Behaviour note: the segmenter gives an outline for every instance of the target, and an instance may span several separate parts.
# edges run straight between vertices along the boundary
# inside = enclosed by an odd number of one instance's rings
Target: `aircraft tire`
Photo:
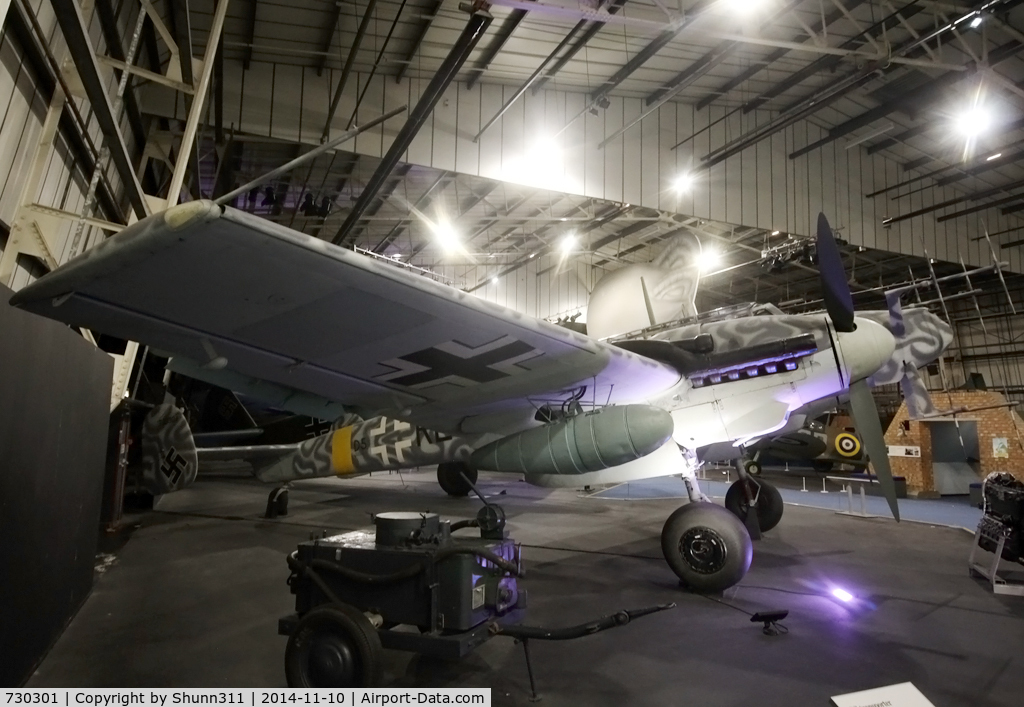
[[[382,670],[381,661],[382,648],[380,638],[373,626],[363,613],[348,605],[339,603],[317,607],[302,617],[288,641],[285,653],[285,668],[288,687],[297,688],[325,688],[329,687],[352,688],[370,688],[379,684]]]
[[[470,469],[464,462],[443,462],[438,465],[437,477],[440,487],[449,495],[455,497],[463,497],[468,495],[472,489],[460,475],[464,474],[473,485],[477,482],[478,472],[474,469]]]
[[[784,503],[780,493],[776,487],[763,481],[756,482],[760,487],[760,497],[758,501],[758,526],[763,533],[775,528],[781,520],[784,510]],[[725,507],[734,514],[742,521],[745,519],[748,506],[746,495],[743,488],[743,480],[738,480],[731,485],[725,496]]]
[[[690,503],[676,510],[667,520],[663,528],[661,539],[663,554],[672,571],[692,590],[701,593],[715,593],[723,591],[741,581],[750,567],[753,549],[750,537],[742,523],[730,511],[711,503]]]

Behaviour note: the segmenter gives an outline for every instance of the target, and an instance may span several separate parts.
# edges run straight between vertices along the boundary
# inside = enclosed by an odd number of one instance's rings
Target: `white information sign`
[[[889,457],[910,457],[921,458],[921,448],[918,446],[907,446],[889,445],[887,448]]]
[[[935,707],[912,683],[907,682],[889,686],[832,697],[831,702],[836,707]]]

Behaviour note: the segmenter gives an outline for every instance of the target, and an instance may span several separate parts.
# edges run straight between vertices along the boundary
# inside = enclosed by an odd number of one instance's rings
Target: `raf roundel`
[[[835,448],[838,453],[845,457],[853,457],[859,454],[861,448],[861,444],[857,437],[852,434],[843,432],[836,436],[835,443]]]

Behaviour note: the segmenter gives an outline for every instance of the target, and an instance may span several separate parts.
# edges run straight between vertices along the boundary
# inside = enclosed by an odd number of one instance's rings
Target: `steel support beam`
[[[825,71],[834,71],[844,57],[837,55],[820,57],[755,98],[743,105],[744,114],[749,112],[784,93],[788,90],[797,86],[816,74]],[[851,51],[858,48],[864,44],[864,38],[880,28],[885,27],[888,22],[898,16],[907,19],[923,11],[923,7],[911,5],[887,16],[870,27],[841,44],[837,49]],[[840,19],[844,15],[839,11],[827,16],[824,24],[819,22],[816,27],[819,32],[826,26]]]
[[[216,53],[220,40],[229,0],[218,0],[204,54],[202,73],[195,88],[194,99],[187,119],[178,154],[167,195],[167,204],[170,208],[178,203],[186,169],[192,152],[198,127],[213,71]],[[73,2],[75,0],[60,0]]]
[[[941,216],[936,219],[939,222],[944,222],[952,219],[979,212],[997,206],[999,206],[1024,199],[1024,195],[1012,195],[988,203],[975,206],[964,209]]]
[[[172,28],[178,48],[182,82],[190,86],[194,86],[193,67],[192,57],[193,57],[190,16],[188,0],[171,0],[171,8]]]
[[[736,41],[727,40],[718,44],[668,82],[648,95],[645,100],[645,106],[649,107],[655,104],[659,105],[679,91],[681,86],[685,86],[726,58],[726,57],[741,44]],[[762,23],[768,27],[778,20],[782,15],[788,14],[805,0],[790,0]]]
[[[480,57],[475,63],[469,74],[467,82],[467,88],[472,89],[478,80],[510,38],[518,26],[527,15],[527,10],[514,9],[503,22]]]
[[[561,41],[551,53],[501,107],[495,115],[491,117],[488,121],[473,138],[474,143],[478,142],[481,136],[496,122],[500,119],[519,98],[523,96],[528,89],[535,80],[540,77],[546,65],[572,38],[575,32],[581,27],[583,23],[578,23]]]
[[[215,134],[215,141],[217,145],[224,145],[223,117],[223,91],[224,69],[224,51],[223,44],[220,44],[215,55],[214,72],[214,112]]]
[[[330,18],[323,28],[324,32],[319,46],[320,54],[316,67],[317,75],[321,76],[326,65],[328,55],[339,23],[341,12],[341,2],[335,1]]]
[[[339,230],[331,240],[335,243],[342,242],[358,221],[394,169],[400,158],[406,151],[441,96],[453,80],[492,21],[492,16],[486,11],[478,10],[473,12],[466,26],[410,114],[409,118],[400,131]]]
[[[709,167],[721,162],[830,104],[873,77],[876,71],[884,70],[884,66],[893,64],[893,60],[902,57],[953,30],[973,16],[975,12],[971,12],[944,24],[928,34],[907,42],[896,48],[886,58],[884,64],[878,60],[869,61],[865,66],[828,86],[825,90],[806,97],[799,102],[788,107],[771,121],[717,149],[702,158],[703,165]],[[1014,2],[1020,0],[991,0],[980,9],[987,9],[1008,2]],[[971,71],[955,72],[956,81],[971,75]],[[789,156],[793,158],[804,152],[798,151]],[[1008,45],[1004,45],[999,49],[1004,50]]]
[[[607,96],[614,89],[648,61],[689,26],[710,7],[715,5],[714,0],[700,0],[676,26],[662,32],[621,67],[610,77],[601,83],[595,90],[591,92],[590,101],[591,106]]]
[[[137,216],[141,219],[149,214],[149,209],[120,129],[118,118],[113,115],[113,110],[106,92],[106,83],[100,72],[95,53],[77,0],[52,0],[52,6],[96,118],[103,132],[105,143],[110,151],[111,159],[118,173],[126,196]]]
[[[385,53],[389,45],[400,18],[408,0],[402,0],[396,12],[388,32],[384,40],[381,45],[376,58],[369,74],[364,83],[363,88],[358,97],[347,125],[346,130],[350,129],[357,119],[359,107],[361,106],[364,97],[371,84],[374,77],[378,69],[382,64]]]
[[[432,195],[436,188],[441,194],[455,178],[454,174],[444,171],[438,177],[423,193],[412,206],[411,210],[414,214],[428,208],[434,199]],[[410,217],[398,221],[385,237],[372,249],[374,253],[382,254],[404,231],[410,224],[414,222],[414,218]]]
[[[248,5],[248,12],[246,16],[246,45],[243,60],[243,71],[247,71],[250,67],[253,51],[253,45],[255,41],[255,29],[257,18],[258,4],[258,0],[249,0]]]
[[[136,62],[136,57],[126,57],[115,14],[110,0],[95,0],[96,13],[98,17],[105,42],[108,56],[132,65]],[[124,106],[129,122],[135,147],[140,152],[145,147],[146,139],[146,130],[130,78],[124,96]]]
[[[6,29],[21,48],[39,89],[47,100],[51,99],[55,91],[63,91],[66,97],[68,90],[58,70],[57,61],[42,42],[45,37],[34,16],[22,0],[15,0],[8,13]],[[95,167],[95,161],[99,151],[89,135],[84,120],[74,101],[67,101],[59,121],[59,131],[65,136],[74,155],[76,166],[80,168],[84,177],[88,179]],[[98,199],[109,219],[124,222],[125,217],[114,197],[112,188],[105,175],[101,175],[97,190]]]
[[[604,26],[604,22],[590,22],[590,26],[581,34],[568,51],[561,57],[538,79],[533,87],[533,94],[537,93],[547,81],[554,77],[574,56],[586,46],[589,42]],[[615,15],[628,0],[614,0],[606,9],[607,15]],[[581,20],[571,33],[576,34],[589,21]]]
[[[329,140],[331,126],[343,92],[351,73],[355,59],[367,30],[375,8],[376,0],[369,0],[346,60],[328,112],[321,138],[321,144]]]
[[[932,103],[945,93],[951,86],[967,78],[976,76],[977,68],[961,73],[947,73],[914,90],[905,93],[896,99],[869,110],[830,129],[827,136],[798,149],[789,155],[790,159],[801,156],[838,139],[896,111],[911,105],[918,109]],[[1024,50],[1024,45],[1014,40],[997,48],[989,53],[989,69]]]
[[[991,197],[1001,192],[1006,192],[1024,187],[1024,179],[947,200],[894,217],[883,219],[883,226],[898,222],[946,208],[964,202],[978,200]],[[1013,198],[1024,198],[1024,195],[1017,195]]]
[[[433,21],[441,10],[444,0],[436,0],[433,8],[428,15],[420,24],[415,38],[400,67],[395,79],[396,83],[400,83],[404,77],[411,63],[415,57]]]

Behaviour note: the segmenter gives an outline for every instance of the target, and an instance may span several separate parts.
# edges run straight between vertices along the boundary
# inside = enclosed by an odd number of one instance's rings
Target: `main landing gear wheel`
[[[311,610],[298,623],[287,644],[285,656],[286,680],[290,688],[366,688],[378,685],[381,677],[381,644],[379,636],[366,616],[353,607],[345,604],[330,604]]]
[[[760,476],[762,472],[762,468],[759,462],[753,459],[744,461],[744,469],[748,475],[755,476]]]
[[[661,538],[663,554],[674,573],[692,590],[703,593],[720,592],[738,583],[745,575],[751,564],[753,548],[750,537],[742,523],[730,511],[710,503],[691,503],[677,509],[664,524]]]
[[[440,486],[449,496],[462,497],[466,496],[471,492],[471,487],[462,477],[463,473],[473,485],[477,482],[478,470],[472,469],[462,462],[444,462],[438,465],[437,478]]]
[[[762,532],[766,532],[777,526],[783,516],[784,504],[780,492],[773,486],[764,481],[742,480],[733,483],[727,491],[725,498],[725,507],[734,514],[742,521],[746,518],[749,506],[744,484],[750,484],[751,495],[757,497],[757,514],[758,526]]]

